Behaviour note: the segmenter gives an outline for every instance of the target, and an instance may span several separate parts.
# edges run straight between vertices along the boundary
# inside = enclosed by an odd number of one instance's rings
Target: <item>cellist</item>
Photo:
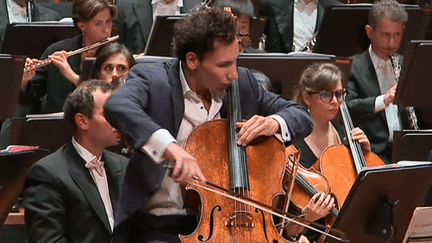
[[[327,147],[343,143],[345,138],[342,125],[333,122],[342,103],[343,97],[347,92],[342,86],[342,72],[336,65],[329,63],[314,63],[307,68],[300,77],[300,81],[295,90],[294,99],[308,109],[314,121],[314,127],[311,134],[304,139],[294,143],[295,147],[301,151],[300,164],[306,168],[310,168],[316,164],[322,153]],[[313,196],[316,202],[310,202],[302,211],[308,221],[314,221],[327,215],[335,204],[334,199],[331,195],[326,195],[322,192]],[[351,132],[352,138],[360,143],[363,150],[370,151],[371,147],[368,139],[362,130],[358,128],[354,128]],[[318,236],[312,232],[305,234],[311,242],[315,241]],[[296,231],[301,233],[302,227],[290,227],[291,235]]]
[[[279,132],[285,142],[294,142],[308,135],[312,129],[312,119],[304,108],[263,89],[247,69],[237,67],[236,60],[239,54],[239,45],[235,21],[229,13],[217,8],[202,8],[189,14],[175,25],[173,48],[177,58],[166,62],[154,65],[136,64],[130,72],[127,82],[123,88],[110,97],[105,106],[106,119],[125,136],[132,141],[135,151],[130,160],[124,181],[116,217],[113,242],[179,242],[178,234],[187,234],[192,232],[197,225],[196,215],[185,208],[180,183],[185,184],[195,177],[202,181],[206,180],[200,169],[199,162],[182,148],[182,144],[194,127],[204,122],[227,117],[225,90],[236,78],[239,83],[242,118],[246,120],[237,124],[239,131],[238,145],[245,146],[258,136],[271,136]],[[174,167],[171,174],[164,165],[167,161]]]

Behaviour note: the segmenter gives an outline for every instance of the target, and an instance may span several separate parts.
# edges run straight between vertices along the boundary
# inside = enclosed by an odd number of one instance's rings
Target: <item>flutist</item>
[[[81,72],[81,64],[85,57],[89,57],[93,56],[98,48],[94,48],[69,58],[73,51],[105,40],[111,35],[112,23],[117,14],[117,8],[107,0],[75,0],[73,4],[73,17],[74,23],[79,29],[81,33],[77,36],[69,39],[63,40],[53,44],[46,49],[41,58],[45,62],[49,62],[52,64],[36,70],[25,72],[23,76],[21,88],[22,92],[22,104],[27,105],[20,107],[20,115],[24,115],[30,112],[35,113],[48,113],[61,111],[64,102],[68,94],[75,89],[79,81],[79,76]],[[35,65],[39,65],[42,61],[26,59],[26,69],[30,68]]]

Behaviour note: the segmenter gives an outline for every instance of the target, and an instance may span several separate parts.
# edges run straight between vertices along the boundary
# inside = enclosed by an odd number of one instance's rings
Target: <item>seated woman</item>
[[[113,20],[117,14],[117,8],[108,0],[75,0],[73,3],[73,16],[74,24],[78,27],[81,32],[78,36],[57,42],[48,47],[42,55],[41,60],[50,58],[52,64],[34,71],[26,72],[23,76],[21,87],[22,94],[21,99],[23,105],[33,105],[41,100],[40,111],[33,110],[32,112],[50,113],[55,112],[60,112],[66,99],[67,95],[75,89],[79,82],[79,76],[81,72],[81,62],[86,57],[95,56],[95,49],[91,49],[78,55],[69,58],[68,52],[73,51],[92,44],[106,40],[111,34]],[[40,61],[27,59],[26,67],[31,67]]]
[[[341,125],[334,123],[333,120],[336,116],[342,103],[346,91],[342,86],[342,72],[336,65],[329,63],[316,63],[309,66],[301,75],[300,82],[295,91],[295,100],[308,108],[314,122],[313,132],[303,140],[294,143],[295,147],[302,152],[300,162],[302,166],[308,168],[314,165],[324,150],[328,147],[334,145],[342,144],[345,136]],[[314,195],[307,206],[301,212],[309,222],[315,221],[326,216],[334,205],[334,200],[330,195],[326,195],[322,192]],[[354,128],[351,132],[352,139],[359,142],[364,151],[370,151],[371,149],[369,141],[363,131],[358,128]],[[291,236],[302,232],[303,227],[290,225],[292,226],[286,228],[286,235]],[[304,232],[311,243],[317,239],[320,235],[310,232]]]
[[[103,46],[99,49],[96,55],[96,59],[94,63],[90,72],[89,79],[100,79],[109,82],[113,82],[113,80],[119,80],[119,78],[127,76],[130,69],[136,62],[133,56],[127,49],[124,45],[117,43],[111,43]]]

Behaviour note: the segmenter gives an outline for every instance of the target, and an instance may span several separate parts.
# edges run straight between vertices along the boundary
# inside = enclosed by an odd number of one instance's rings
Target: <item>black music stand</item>
[[[174,34],[174,24],[185,16],[183,13],[179,15],[160,15],[156,16],[151,29],[148,41],[144,50],[144,55],[159,56],[173,57],[172,48],[172,42]],[[253,18],[251,23],[250,36],[252,42],[252,46],[257,48],[261,37],[264,31],[266,20],[265,18]]]
[[[432,87],[432,82],[430,82],[430,77],[432,74],[432,70],[430,65],[432,62],[432,41],[430,40],[426,41],[412,40],[404,53],[404,61],[402,67],[400,79],[397,89],[394,103],[405,106],[424,107],[432,107],[432,100],[430,98]]]
[[[15,110],[19,100],[20,91],[20,87],[23,71],[25,61],[25,57],[21,56],[13,56],[6,54],[0,54],[0,93],[0,122],[6,119],[14,116]]]
[[[316,45],[313,52],[319,53],[332,54],[341,57],[346,57],[363,52],[369,46],[370,42],[366,34],[365,27],[368,23],[368,14],[372,4],[366,3],[362,4],[355,4],[337,5],[327,7],[322,27],[317,36]],[[426,32],[430,18],[429,12],[424,11],[417,5],[404,5],[404,6],[410,17],[405,29],[403,43],[413,39],[425,39]],[[400,51],[403,51],[405,45],[402,45]]]
[[[282,94],[283,97],[288,100],[292,98],[292,92],[293,88],[299,81],[301,73],[310,65],[317,62],[332,62],[339,66],[343,72],[345,78],[344,83],[348,80],[351,64],[351,60],[345,59],[338,59],[334,56],[330,55],[303,53],[275,54],[273,53],[242,53],[237,62],[239,66],[246,67],[250,69],[254,69],[262,72],[269,77],[276,92]]]
[[[0,53],[5,53],[15,55],[24,55],[33,58],[40,58],[43,53],[48,46],[56,42],[64,39],[73,37],[79,34],[79,30],[72,23],[50,22],[35,22],[33,23],[13,23],[7,25],[3,47]]]
[[[403,160],[420,161],[426,161],[432,148],[432,130],[405,130],[401,131],[394,131],[394,138],[392,156],[392,164]]]
[[[350,191],[346,200],[333,226],[335,228],[344,232],[347,239],[352,243],[380,243],[384,242],[393,243],[398,243],[402,242],[415,208],[422,205],[422,200],[425,196],[428,189],[432,184],[432,164],[424,162],[421,164],[410,166],[403,166],[394,164],[371,168],[364,169],[359,175]],[[332,239],[328,239],[327,242],[338,242]]]

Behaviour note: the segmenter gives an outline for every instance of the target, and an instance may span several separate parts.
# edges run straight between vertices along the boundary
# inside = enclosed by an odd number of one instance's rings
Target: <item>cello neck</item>
[[[357,174],[358,174],[367,166],[365,160],[363,152],[361,147],[360,144],[352,139],[351,132],[352,131],[354,127],[346,104],[345,97],[344,97],[342,103],[340,107],[341,114],[345,129],[346,136],[347,138],[354,164]]]
[[[238,192],[244,190],[249,191],[250,188],[249,183],[248,173],[245,148],[242,146],[237,144],[238,135],[235,123],[241,121],[241,115],[240,96],[238,80],[234,80],[230,86],[227,91],[229,107],[228,108],[229,139],[230,172],[231,182],[231,190]]]

